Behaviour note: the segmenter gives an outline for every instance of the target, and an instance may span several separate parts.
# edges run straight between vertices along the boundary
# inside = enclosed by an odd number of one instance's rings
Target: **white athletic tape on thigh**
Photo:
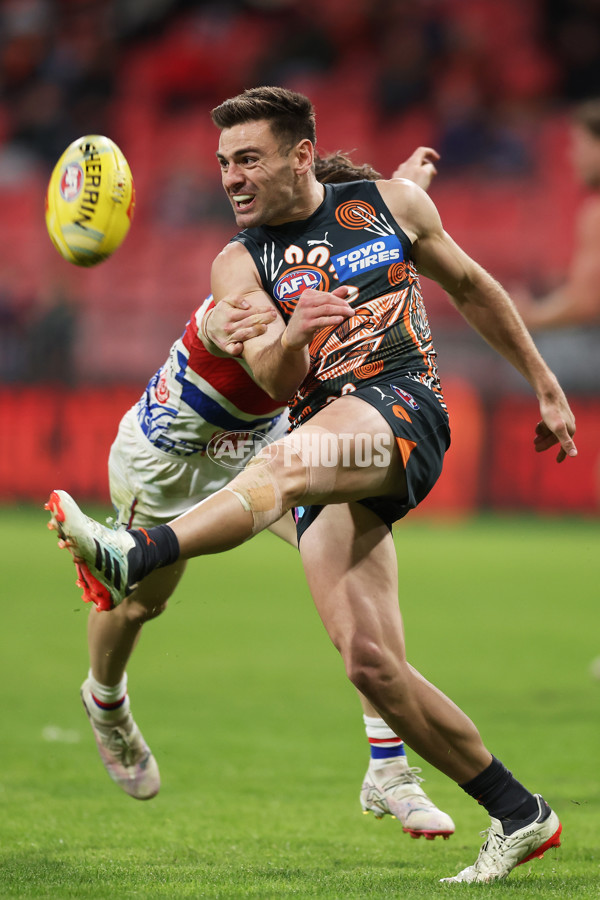
[[[270,445],[254,457],[240,474],[225,488],[239,499],[244,509],[253,515],[253,535],[277,521],[291,506],[300,504],[309,496],[314,503],[325,503],[335,484],[337,472],[337,463],[331,464],[331,453],[327,454],[327,450],[334,449],[333,459],[337,459],[337,435],[319,426],[313,426],[309,429],[299,430]],[[297,476],[299,464],[302,474],[301,483],[295,487],[293,500],[284,507],[281,488],[276,474],[286,475],[286,466],[294,468]],[[290,472],[293,480],[294,472]]]
[[[277,521],[283,515],[282,499],[279,485],[271,469],[270,462],[259,454],[251,460],[240,475],[228,486],[224,488],[236,496],[240,501],[244,509],[252,514],[253,520],[252,534],[255,534]]]

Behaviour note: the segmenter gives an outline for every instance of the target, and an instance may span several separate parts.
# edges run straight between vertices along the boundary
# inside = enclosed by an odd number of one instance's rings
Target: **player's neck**
[[[267,224],[271,225],[280,225],[295,221],[302,221],[309,218],[319,207],[323,202],[325,194],[325,187],[313,177],[310,181],[307,181],[302,190],[298,191],[294,202],[284,216],[278,217],[277,221],[273,220]]]

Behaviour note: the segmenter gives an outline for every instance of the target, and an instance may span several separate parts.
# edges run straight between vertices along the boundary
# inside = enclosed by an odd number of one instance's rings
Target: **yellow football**
[[[79,266],[93,266],[108,258],[122,243],[128,232],[133,216],[135,204],[135,190],[132,175],[127,160],[117,145],[109,137],[98,135],[86,135],[73,142],[60,157],[51,175],[46,196],[46,226],[53,244],[64,259]]]

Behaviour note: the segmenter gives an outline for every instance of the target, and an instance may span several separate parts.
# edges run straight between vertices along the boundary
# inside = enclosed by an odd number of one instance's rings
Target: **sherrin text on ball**
[[[100,135],[86,135],[70,144],[58,161],[51,175],[46,196],[46,225],[50,237],[59,254],[69,262],[85,267],[94,266],[111,256],[124,240],[129,230],[135,208],[135,190],[131,170],[123,153],[110,138]]]

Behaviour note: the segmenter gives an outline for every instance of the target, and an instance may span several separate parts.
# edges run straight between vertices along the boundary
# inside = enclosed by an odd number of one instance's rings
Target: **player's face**
[[[265,224],[276,225],[296,218],[298,180],[295,169],[296,148],[286,148],[273,134],[268,122],[262,120],[234,126],[221,132],[217,156],[221,169],[223,186],[232,205],[237,225],[244,228]]]

